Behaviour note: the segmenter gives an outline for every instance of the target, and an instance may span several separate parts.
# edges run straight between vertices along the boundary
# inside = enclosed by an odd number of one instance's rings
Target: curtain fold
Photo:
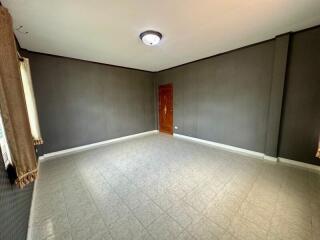
[[[35,180],[38,171],[37,168],[37,162],[30,128],[22,82],[20,72],[19,64],[13,31],[12,19],[7,9],[1,6],[0,7],[0,108],[4,126],[12,158],[12,162],[16,170],[17,175],[16,184],[21,188],[27,184]]]

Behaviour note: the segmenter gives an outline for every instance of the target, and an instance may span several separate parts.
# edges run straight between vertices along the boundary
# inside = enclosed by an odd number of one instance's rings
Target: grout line
[[[85,182],[85,180],[83,183],[83,179],[84,181],[85,179],[83,175],[80,170],[78,163],[75,163],[76,167],[81,179],[80,179],[82,184],[84,187],[86,191],[89,195],[91,199],[91,201],[98,211],[98,213],[102,219],[103,222],[105,226],[106,227],[110,237],[113,239],[113,238],[110,231],[110,226],[107,224],[106,223],[104,218],[102,214],[101,213],[100,209],[97,204],[92,195],[92,194],[88,188]],[[99,170],[98,172],[100,176],[104,178],[101,174]],[[109,185],[107,182],[105,183]]]
[[[34,198],[32,198],[32,215],[30,212],[30,220],[31,220],[29,224],[32,222],[33,222],[33,216],[34,206],[37,192],[38,185],[38,181],[42,181],[37,178],[34,185]],[[68,212],[65,203],[65,197],[63,191],[63,189],[61,189],[64,201],[63,199],[63,202],[64,208],[66,212],[67,218],[67,220],[69,224],[70,228],[69,230],[71,230],[71,226],[70,221],[68,216]],[[28,231],[27,240],[32,240],[31,237],[31,231],[29,236],[29,231]],[[38,169],[39,175],[40,173],[40,168],[41,162],[39,162]],[[73,238],[71,231],[69,232],[72,240]],[[68,231],[65,231],[60,234],[61,235],[67,232]],[[29,230],[29,228],[28,226],[28,230]]]
[[[141,190],[142,189],[133,182],[116,166],[114,166],[127,180],[139,190],[139,192],[141,192],[147,196],[149,200],[163,211],[163,213],[161,214],[151,222],[148,226],[144,226],[141,221],[137,218],[132,209],[124,202],[122,197],[116,192],[114,190],[112,186],[110,186],[113,191],[119,198],[125,206],[126,206],[136,219],[148,233],[153,239],[155,239],[154,238],[148,229],[149,226],[154,222],[164,215],[166,214],[168,216],[175,222],[183,229],[183,227],[174,219],[160,206],[155,202],[154,201],[148,194]],[[105,177],[102,174],[103,178]],[[118,218],[117,222],[119,220]],[[169,208],[170,209],[172,206]]]
[[[238,209],[234,215],[234,217],[232,218],[228,227],[226,230],[228,232],[233,236],[235,237],[233,233],[230,233],[230,229],[234,221],[234,220],[237,216],[242,217],[239,214],[242,207],[244,203],[248,197],[253,188],[255,183],[259,176],[259,174],[256,174],[255,179],[251,185],[250,189],[242,201]],[[262,171],[261,169],[260,172]]]
[[[70,228],[70,232],[71,238],[73,240],[74,236],[73,238],[72,229],[72,228],[70,220],[70,218],[66,204],[66,200],[64,190],[63,188],[61,189],[63,197],[63,202],[64,208],[66,212],[67,220],[69,224]]]
[[[230,232],[231,227],[234,223],[235,217],[239,216],[254,224],[255,222],[239,214],[241,209],[246,202],[256,205],[247,199],[255,186],[259,186],[257,182],[261,175],[267,173],[268,167],[269,165],[262,163],[256,164],[256,162],[252,162],[252,168],[254,171],[252,179],[253,179],[247,189],[246,194],[243,194],[243,199],[240,205],[230,220],[230,224],[226,227],[222,227],[217,223],[209,218],[205,212],[210,204],[205,207],[203,211],[198,211],[190,204],[184,201],[188,195],[202,189],[205,184],[209,183],[215,177],[213,176],[206,178],[195,186],[182,197],[177,197],[178,201],[172,201],[173,205],[166,210],[163,210],[146,192],[143,186],[139,187],[133,180],[130,174],[126,174],[128,169],[117,165],[111,164],[129,183],[136,187],[138,192],[146,195],[151,202],[160,208],[163,212],[157,217],[146,227],[136,216],[134,212],[124,200],[125,198],[120,196],[115,190],[115,186],[111,185],[103,173],[102,169],[98,168],[98,175],[104,179],[104,184],[106,184],[114,194],[118,197],[121,204],[125,205],[133,216],[141,225],[146,233],[148,233],[151,238],[154,238],[148,229],[151,224],[152,224],[165,214],[180,226],[182,230],[177,236],[181,236],[185,231],[192,236],[193,236],[187,229],[192,224],[198,223],[203,218],[207,219],[223,229],[224,233],[228,233],[235,237],[233,233]],[[185,227],[182,226],[167,212],[174,206],[181,201],[183,201],[201,216],[198,221],[193,222]],[[70,159],[75,167],[77,174],[80,178],[81,184],[89,195],[92,204],[97,208],[99,216],[101,217],[111,238],[113,238],[109,228],[124,217],[121,217],[111,224],[106,224],[104,217],[97,203],[86,182],[86,178],[81,170],[80,165],[83,161],[80,162],[73,158],[74,159]],[[272,211],[273,213],[269,221],[272,223],[281,192],[286,186],[286,184],[289,180],[289,172],[291,168],[284,168],[284,178],[280,181],[281,185],[277,190],[278,194],[275,206]],[[240,175],[237,170],[241,167],[237,165],[231,169],[238,174],[233,174],[219,189],[213,196],[210,201],[214,201],[220,193],[224,192],[229,184],[231,183],[235,184],[234,180]],[[156,149],[156,151],[147,151],[142,161],[143,164],[135,168],[134,172],[139,168],[145,168],[146,164],[151,163],[155,163],[158,159],[151,157],[160,153],[162,149]],[[117,155],[118,159],[120,157],[124,159],[132,158],[144,152],[136,151],[138,147],[142,146],[135,144],[132,148],[130,153],[126,152],[125,155]],[[219,171],[226,168],[229,164],[227,164],[219,158],[216,162],[218,162],[214,171]],[[64,203],[69,224],[70,222],[65,200],[65,194],[63,191]],[[310,186],[310,180],[311,172],[307,171],[308,183]],[[312,215],[310,223],[311,229],[311,234],[313,234]],[[270,223],[266,235],[268,237],[270,233],[271,224]],[[159,143],[158,141],[156,144],[152,143],[152,147],[158,147]],[[100,160],[94,162],[93,166],[95,166],[102,161]],[[171,189],[174,184],[169,184],[167,189]],[[34,191],[36,191],[36,186],[34,186]],[[311,206],[311,202],[309,198],[309,203]],[[234,162],[234,159],[229,163]],[[169,169],[175,169],[174,167]],[[72,230],[71,224],[70,229]],[[233,193],[229,191],[228,193]]]
[[[123,199],[114,189],[111,185],[110,186],[112,190],[119,198],[122,203],[128,208],[130,212],[134,217],[141,225],[144,229],[150,236],[153,240],[154,238],[147,228],[142,223],[136,216],[133,211],[126,203]],[[137,187],[138,191],[141,192],[147,196],[152,202],[158,206],[157,204],[153,202],[153,200],[142,191],[140,187],[139,187],[135,184],[124,174],[122,172],[117,166],[114,166],[130,183],[136,187]],[[148,226],[149,226],[161,216],[164,214],[161,214],[158,218],[154,219]],[[120,220],[122,218],[118,219],[117,218],[116,222]],[[104,179],[106,178],[102,175],[102,176]],[[114,224],[113,222],[111,225]],[[161,208],[160,209],[163,211]],[[107,183],[107,180],[106,181]]]

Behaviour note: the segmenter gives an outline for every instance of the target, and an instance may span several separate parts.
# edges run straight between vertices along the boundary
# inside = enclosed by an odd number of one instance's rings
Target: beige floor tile
[[[168,214],[175,220],[184,228],[185,228],[191,224],[198,222],[202,217],[202,214],[198,213],[193,207],[183,201],[179,201],[173,206],[169,209],[167,211]]]
[[[202,240],[217,240],[222,238],[226,230],[222,228],[205,217],[202,217],[198,222],[194,223],[187,227],[187,231],[191,234],[197,239]]]
[[[150,233],[154,239],[161,240],[173,240],[177,239],[180,234],[182,233],[183,229],[183,228],[168,215],[167,214],[163,214],[147,228]]]
[[[145,230],[141,224],[133,215],[129,215],[129,216],[123,218],[116,222],[110,226],[110,233],[112,237],[113,240],[134,240],[147,239],[146,237],[150,235],[145,231]]]
[[[246,203],[243,203],[239,212],[239,215],[244,218],[245,218],[250,221],[257,225],[258,227],[264,229],[265,231],[269,231],[269,230],[274,212],[272,208],[270,209],[266,209],[260,206],[258,206],[249,202],[244,202]]]
[[[145,227],[149,226],[150,224],[158,218],[164,213],[153,201],[149,200],[147,201],[142,203],[141,205],[134,209],[132,211],[135,216],[143,225]]]
[[[320,174],[315,173],[277,163],[271,163],[178,139],[165,135],[159,134],[139,138],[114,144],[41,163],[39,176],[35,191],[35,198],[30,226],[32,240],[55,239],[79,239],[104,240],[127,239],[180,240],[184,239],[255,240],[259,239],[278,240],[318,240],[320,235]]]
[[[262,240],[267,239],[268,235],[268,232],[259,226],[252,222],[242,217],[238,216],[233,219],[233,220],[229,229],[229,232],[234,236],[239,239],[252,240],[258,240],[256,239]]]

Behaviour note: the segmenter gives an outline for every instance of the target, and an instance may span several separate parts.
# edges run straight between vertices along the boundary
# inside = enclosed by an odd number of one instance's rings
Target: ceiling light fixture
[[[159,43],[162,38],[162,34],[159,32],[151,30],[147,30],[149,31],[142,32],[140,35],[140,38],[145,45],[152,46],[159,44]]]

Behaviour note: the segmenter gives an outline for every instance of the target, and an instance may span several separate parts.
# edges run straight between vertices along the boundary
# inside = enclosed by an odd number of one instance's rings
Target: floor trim
[[[319,174],[320,170],[320,166],[315,165],[302,162],[294,160],[292,160],[280,157],[274,157],[266,155],[263,153],[253,151],[236,147],[224,144],[214,142],[197,138],[191,137],[184,135],[174,133],[173,136],[176,137],[194,142],[211,146],[215,148],[237,153],[243,155],[254,157],[256,158],[274,162],[279,162],[291,165],[318,172]]]
[[[151,130],[153,131],[149,131],[131,135],[126,136],[112,139],[95,143],[81,146],[63,150],[55,152],[44,154],[45,155],[39,157],[39,161],[45,161],[59,157],[72,154],[74,153],[81,152],[86,150],[91,149],[110,144],[130,139],[144,136],[157,133],[160,132],[157,130]]]
[[[262,159],[271,160],[271,156],[270,158],[265,158],[265,154],[263,153],[253,151],[236,147],[228,145],[215,142],[201,139],[187,136],[179,134],[174,133],[173,136],[176,137],[191,141],[207,145],[220,149],[227,150],[225,151],[235,152],[244,155],[256,157],[260,159]],[[272,161],[274,161],[273,158]]]
[[[278,158],[277,157],[267,156],[269,155],[264,155],[263,159],[264,157],[264,159],[269,161],[278,162]]]
[[[278,158],[280,163],[283,163],[287,164],[292,165],[303,168],[308,169],[313,171],[320,172],[320,166],[315,165],[311,164],[310,164],[303,162],[298,161],[284,158],[280,157]]]

